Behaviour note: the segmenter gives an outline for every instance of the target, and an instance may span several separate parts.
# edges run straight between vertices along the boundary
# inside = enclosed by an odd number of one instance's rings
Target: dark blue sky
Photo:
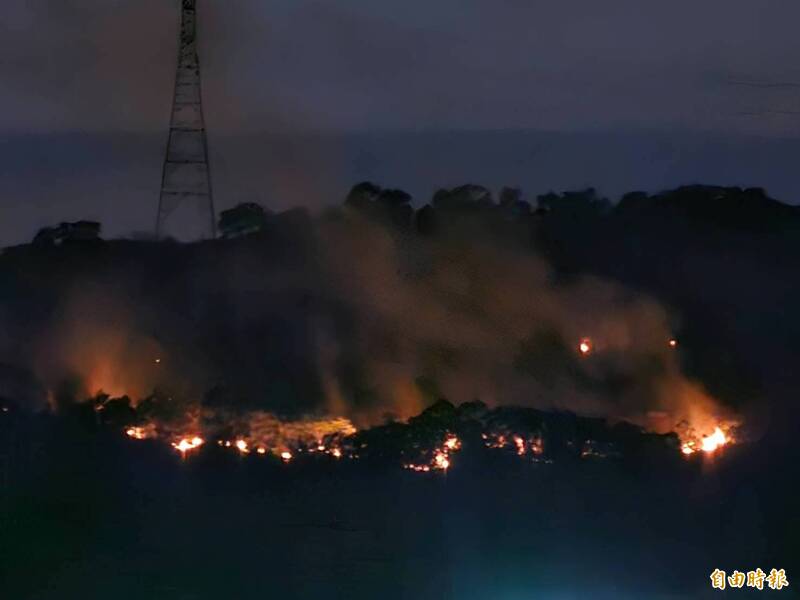
[[[526,0],[347,2],[293,0],[199,0],[205,102],[219,206],[256,198],[275,208],[337,201],[352,182],[369,176],[389,185],[408,188],[423,201],[436,186],[466,182],[523,185],[530,193],[593,184],[612,196],[632,188],[656,189],[693,181],[763,186],[786,202],[800,199],[794,168],[800,137],[800,41],[796,34],[800,5],[794,0],[728,0],[648,2],[621,0],[610,5],[584,0],[545,2]],[[0,8],[0,137],[0,204],[0,245],[26,240],[37,227],[62,218],[102,218],[109,234],[151,229],[172,86],[179,2],[170,0],[6,0]],[[325,139],[305,134],[326,131]]]

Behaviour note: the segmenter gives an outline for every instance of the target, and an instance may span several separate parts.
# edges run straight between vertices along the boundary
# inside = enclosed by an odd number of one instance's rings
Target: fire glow
[[[281,448],[271,449],[261,444],[251,443],[245,438],[239,437],[232,440],[218,439],[215,444],[221,448],[233,450],[243,456],[254,453],[260,456],[272,455],[287,465],[299,456],[328,456],[338,460],[344,457],[354,459],[359,457],[357,448],[347,436],[339,438],[328,438],[305,443],[300,440],[291,441]],[[502,429],[491,432],[484,431],[480,436],[484,447],[491,450],[506,450],[509,454],[538,463],[553,463],[552,458],[544,455],[545,447],[541,434],[524,434]],[[422,459],[402,463],[403,468],[419,473],[438,472],[444,473],[453,467],[453,458],[462,448],[462,441],[457,435],[447,432],[440,444],[419,453]],[[709,455],[719,452],[722,448],[735,442],[732,432],[735,425],[722,423],[706,435],[702,436],[689,432],[681,436],[680,451],[685,457],[699,453]],[[170,445],[185,458],[205,444],[205,440],[197,433],[176,438]],[[587,439],[582,445],[580,458],[597,457],[603,458],[621,456],[610,446]],[[131,426],[123,431],[130,439],[141,440],[158,437],[155,426],[151,424],[146,426]]]
[[[530,454],[534,459],[544,453],[544,447],[542,437],[535,436],[527,438],[517,434],[493,433],[484,433],[481,435],[485,447],[491,449],[502,449],[513,446],[516,455],[522,457]]]
[[[234,424],[236,428],[246,432],[231,438],[215,438],[215,445],[221,449],[232,450],[244,457],[253,453],[262,457],[271,455],[286,463],[292,461],[297,454],[324,455],[337,460],[346,456],[353,458],[352,451],[342,448],[342,441],[358,431],[347,418],[305,419],[297,421],[284,421],[266,413],[254,413],[248,421]],[[133,440],[160,439],[171,439],[170,445],[184,457],[206,443],[204,435],[212,436],[211,432],[184,434],[170,431],[171,423],[154,421],[141,425],[131,425],[123,429],[125,435]],[[201,431],[202,426],[199,414],[189,413],[183,421],[193,423],[190,430]]]
[[[699,451],[710,454],[715,452],[732,441],[730,437],[724,433],[718,425],[711,434],[701,438],[699,441],[692,439],[684,442],[681,447],[681,450],[684,455],[691,455]]]
[[[136,440],[141,440],[157,438],[158,434],[155,425],[151,423],[144,425],[130,426],[125,429],[125,434],[130,438]]]
[[[448,434],[440,447],[434,449],[432,453],[432,459],[426,463],[409,463],[403,464],[404,468],[416,472],[447,471],[451,466],[451,454],[457,452],[461,449],[461,442],[458,437],[452,434]]]
[[[204,444],[204,440],[198,436],[194,436],[190,438],[183,438],[178,441],[171,444],[173,448],[180,452],[184,456],[190,451],[198,448]]]
[[[319,457],[335,460],[395,455],[396,464],[416,472],[446,472],[453,467],[455,455],[462,449],[462,436],[472,446],[474,434],[476,446],[503,452],[528,462],[549,464],[559,457],[597,460],[617,458],[637,447],[613,431],[616,425],[566,412],[544,412],[529,408],[499,407],[494,410],[479,402],[465,403],[458,408],[443,400],[404,423],[396,422],[359,432],[348,418],[333,416],[320,416],[289,420],[264,411],[254,411],[240,414],[220,413],[198,406],[191,406],[177,418],[158,420],[147,414],[148,422],[139,417],[128,425],[121,424],[120,428],[131,440],[164,439],[184,458],[198,450],[209,437],[221,451],[230,450],[242,457],[269,457],[287,464]],[[685,419],[674,425],[643,427],[629,423],[642,435],[651,435],[661,439],[665,450],[675,452],[675,446],[683,456],[719,453],[720,449],[737,441],[740,422],[721,419],[698,402],[691,419]],[[381,446],[380,428],[385,428],[389,452]],[[669,415],[663,412],[662,419],[669,419]],[[114,407],[111,401],[102,404]]]
[[[142,427],[131,427],[126,430],[126,435],[134,439],[141,440],[147,437],[145,432]]]

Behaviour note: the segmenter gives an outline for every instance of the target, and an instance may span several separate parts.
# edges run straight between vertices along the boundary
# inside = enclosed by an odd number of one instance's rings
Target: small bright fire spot
[[[158,432],[155,425],[153,423],[149,423],[142,426],[130,426],[125,429],[125,434],[132,439],[141,440],[149,439],[158,437]]]
[[[434,458],[434,464],[436,468],[444,470],[448,469],[450,465],[450,461],[447,457],[447,455],[441,452],[437,452]]]
[[[158,364],[161,362],[161,358],[155,358],[155,363]]]
[[[292,460],[293,456],[291,452],[287,451],[283,451],[280,455],[280,456],[283,461],[288,463],[288,462]]]
[[[460,440],[455,436],[449,436],[444,443],[445,447],[450,451],[458,450],[460,448],[461,444]]]
[[[249,449],[248,445],[246,441],[242,439],[238,439],[235,444],[237,449],[240,453],[245,454],[249,453]]]
[[[263,447],[258,447],[257,450],[256,450],[258,454],[262,455],[266,454],[266,449]]]
[[[678,343],[676,339],[675,338],[671,338],[668,342],[668,345],[673,348],[677,347]]]
[[[141,440],[147,438],[146,433],[144,429],[140,427],[131,427],[125,430],[126,435],[134,439]]]
[[[579,344],[578,349],[581,354],[585,356],[590,354],[593,350],[593,346],[592,342],[590,338],[584,337],[586,338],[582,338]]]
[[[204,443],[204,440],[198,436],[194,436],[190,438],[182,438],[178,442],[174,442],[170,445],[184,455],[189,451],[196,449]]]

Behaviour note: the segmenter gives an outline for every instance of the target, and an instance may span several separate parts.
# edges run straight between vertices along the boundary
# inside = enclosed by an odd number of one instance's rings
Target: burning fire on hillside
[[[170,440],[170,445],[183,456],[199,448],[211,439],[218,447],[236,452],[243,456],[253,453],[260,455],[272,454],[279,457],[285,462],[291,461],[296,454],[325,455],[338,459],[345,455],[340,445],[342,440],[356,433],[356,429],[347,418],[284,420],[265,412],[257,411],[221,427],[208,418],[217,415],[206,415],[211,424],[200,425],[203,420],[195,417],[187,420],[192,423],[189,433],[179,433],[181,426],[168,423],[151,422],[129,426],[124,431],[128,437],[135,440],[162,439]],[[231,430],[238,430],[238,434],[228,437]]]
[[[649,439],[685,457],[715,455],[740,439],[738,422],[722,417],[719,405],[700,386],[680,376],[671,349],[677,349],[677,338],[666,336],[658,340],[666,367],[673,374],[654,388],[657,397],[641,399],[642,395],[627,398],[618,418],[582,417],[568,411],[502,406],[492,409],[477,401],[464,403],[458,408],[442,400],[408,421],[391,420],[390,424],[359,430],[348,417],[329,415],[288,419],[265,410],[243,409],[227,397],[209,404],[203,401],[179,401],[158,392],[134,404],[127,399],[98,394],[91,402],[98,421],[119,424],[131,440],[163,440],[184,458],[213,446],[243,456],[275,457],[285,464],[316,456],[338,460],[393,456],[396,463],[413,472],[445,472],[451,469],[462,446],[477,447],[537,463],[550,463],[572,457],[584,459],[614,458],[641,451]],[[560,355],[586,390],[601,381],[610,359],[628,368],[624,350],[626,342],[609,335],[574,336],[568,355]],[[349,414],[346,401],[330,404]],[[642,413],[637,405],[663,408]],[[533,374],[544,378],[538,366],[533,365]],[[591,398],[586,396],[583,400],[591,409]],[[528,363],[520,362],[520,368],[528,368]],[[604,414],[605,405],[598,412]]]
[[[190,451],[198,448],[206,442],[201,437],[197,436],[193,436],[190,438],[183,438],[171,444],[173,448],[174,448],[184,456]]]
[[[550,463],[571,458],[588,459],[616,458],[638,452],[653,444],[671,453],[686,456],[715,454],[736,441],[736,422],[721,422],[707,432],[698,433],[683,422],[670,434],[655,434],[628,423],[611,424],[603,420],[580,417],[571,413],[538,411],[531,409],[504,407],[492,410],[480,403],[467,403],[458,407],[442,401],[405,423],[392,423],[359,431],[348,419],[341,417],[289,420],[257,410],[232,422],[218,423],[217,415],[193,416],[186,420],[192,427],[181,432],[164,423],[148,422],[126,426],[123,432],[133,440],[165,439],[183,458],[200,451],[207,443],[243,456],[272,456],[286,464],[315,457],[337,460],[394,456],[397,463],[407,470],[419,473],[448,472],[465,444],[535,463]]]
[[[707,454],[711,454],[719,450],[723,447],[735,442],[729,430],[727,434],[717,425],[711,434],[699,437],[692,436],[685,440],[681,445],[681,452],[686,455],[691,455],[697,452],[702,452]]]
[[[457,453],[461,448],[461,442],[458,437],[452,434],[448,434],[441,445],[431,450],[429,454],[430,457],[428,461],[423,463],[405,463],[402,467],[416,472],[447,471],[451,465],[451,458],[452,454]]]

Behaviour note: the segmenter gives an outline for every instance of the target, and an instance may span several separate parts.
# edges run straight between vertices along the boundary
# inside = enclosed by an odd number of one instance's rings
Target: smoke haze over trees
[[[439,398],[564,409],[611,418],[625,418],[665,431],[696,407],[715,413],[753,410],[768,363],[751,364],[749,344],[791,337],[797,324],[793,319],[775,323],[748,312],[753,301],[794,293],[779,275],[796,263],[797,209],[767,198],[762,191],[696,186],[653,196],[633,192],[614,207],[592,191],[542,195],[532,207],[517,190],[503,189],[496,200],[480,185],[439,191],[428,205],[414,211],[405,192],[360,183],[342,206],[315,217],[301,210],[260,214],[261,232],[233,240],[184,244],[116,240],[8,248],[0,263],[4,293],[0,307],[6,327],[0,345],[5,372],[2,392],[43,404],[57,396],[85,398],[99,391],[140,399],[157,390],[197,402],[206,397],[241,410],[257,408],[294,416],[309,413],[344,414],[364,423],[380,421],[387,414],[406,419]],[[593,338],[599,352],[583,359],[575,349],[584,335]],[[679,353],[665,344],[673,335],[682,339]],[[739,281],[760,281],[758,290]]]

